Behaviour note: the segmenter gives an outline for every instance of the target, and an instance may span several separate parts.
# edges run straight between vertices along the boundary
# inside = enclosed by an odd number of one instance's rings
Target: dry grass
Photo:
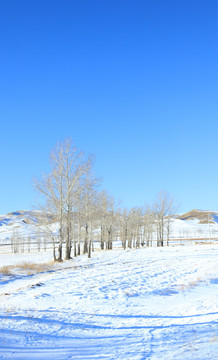
[[[18,265],[4,266],[0,268],[0,274],[7,275],[17,274],[24,273],[28,275],[31,275],[36,273],[45,272],[53,269],[54,262],[42,263],[31,263],[25,262]]]
[[[30,270],[34,271],[39,272],[45,271],[46,269],[50,268],[52,264],[54,264],[53,262],[43,263],[31,263],[25,262],[23,263],[22,263],[18,266],[16,266],[20,269],[25,270]]]
[[[4,275],[11,275],[12,271],[12,268],[14,267],[10,266],[4,266],[0,268],[0,273]]]
[[[178,285],[179,290],[182,290],[183,291],[195,288],[202,280],[199,276],[197,279],[186,284],[182,284]]]

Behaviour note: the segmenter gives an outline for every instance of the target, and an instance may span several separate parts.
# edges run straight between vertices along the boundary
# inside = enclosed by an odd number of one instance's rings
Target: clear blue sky
[[[187,211],[193,208],[218,209],[218,1],[184,0],[137,0],[131,1],[107,0],[0,0],[0,152],[1,156],[0,197],[0,213],[32,208],[36,199],[31,183],[33,176],[39,177],[42,172],[48,170],[50,151],[58,141],[62,141],[66,137],[72,137],[78,147],[88,153],[96,155],[96,173],[103,178],[103,187],[117,198],[122,199],[124,206],[140,206],[153,200],[159,190],[164,189],[171,193],[180,205],[180,211]]]

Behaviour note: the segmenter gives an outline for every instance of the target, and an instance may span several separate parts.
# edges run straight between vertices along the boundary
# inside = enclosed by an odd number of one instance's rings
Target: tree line
[[[156,241],[157,246],[164,246],[164,239],[169,246],[170,228],[170,224],[176,209],[172,198],[168,193],[163,191],[159,193],[152,206],[140,207],[135,207],[131,209],[126,209],[117,204],[113,197],[105,191],[99,190],[100,181],[96,177],[93,170],[93,157],[87,156],[76,147],[71,139],[67,138],[64,142],[57,144],[55,148],[51,153],[50,160],[51,170],[48,174],[44,174],[41,179],[34,179],[35,188],[44,197],[44,203],[39,214],[41,227],[46,235],[51,239],[53,246],[53,256],[55,261],[62,261],[64,256],[66,260],[79,255],[87,253],[89,258],[94,250],[94,237],[99,239],[101,249],[112,249],[115,238],[120,241],[124,249],[133,247],[138,248],[142,246],[151,246]],[[59,225],[58,233],[57,235],[55,224]],[[56,240],[58,236],[58,246]]]

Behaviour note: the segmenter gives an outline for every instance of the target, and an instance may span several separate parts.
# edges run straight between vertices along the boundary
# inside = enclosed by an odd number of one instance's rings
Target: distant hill
[[[38,223],[38,219],[37,216],[39,213],[39,211],[33,210],[29,211],[25,210],[20,210],[22,211],[17,211],[9,213],[5,215],[0,215],[0,226],[8,225],[6,226],[14,225],[15,223],[20,225],[25,224],[31,224]]]
[[[199,224],[206,224],[210,223],[213,224],[218,223],[218,212],[208,211],[206,211],[194,209],[184,214],[177,216],[176,215],[176,219],[185,220],[198,220],[199,222]]]
[[[43,232],[43,226],[42,219],[47,218],[49,223],[52,224],[54,231],[58,233],[59,227],[52,215],[46,214],[36,210],[20,210],[22,211],[17,211],[4,215],[0,215],[0,244],[11,239],[15,235],[25,238],[31,237],[32,238]],[[170,238],[218,238],[218,212],[210,211],[206,211],[194,209],[186,213],[175,216],[170,225]],[[155,237],[155,230],[154,235]]]
[[[30,211],[22,210],[21,211],[17,211],[9,213],[5,215],[0,215],[0,226],[9,225],[7,226],[12,225],[16,222],[18,224],[25,224],[36,223],[38,222],[37,215],[39,212],[34,210]]]
[[[46,216],[51,224],[54,222],[52,216],[53,215],[44,214],[40,211],[34,210],[20,210],[22,211],[17,211],[9,213],[5,215],[0,215],[0,239],[10,239],[14,234],[18,234],[22,237],[34,237],[36,232],[40,230],[40,225],[42,225],[42,221]]]

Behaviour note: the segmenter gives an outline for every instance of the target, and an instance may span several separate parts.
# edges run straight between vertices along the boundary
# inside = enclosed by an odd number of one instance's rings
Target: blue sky
[[[180,211],[187,211],[193,208],[208,209],[218,209],[218,167],[217,163],[218,141],[218,1],[173,0],[169,1],[155,0],[150,1],[76,0],[0,0],[0,126],[1,175],[0,180],[0,213],[32,208],[38,198],[32,188],[32,176],[38,177],[49,169],[49,153],[56,143],[69,136],[85,152],[96,156],[95,173],[103,178],[103,187],[118,199],[123,200],[123,206],[140,206],[153,200],[160,189],[168,190],[180,206]]]

